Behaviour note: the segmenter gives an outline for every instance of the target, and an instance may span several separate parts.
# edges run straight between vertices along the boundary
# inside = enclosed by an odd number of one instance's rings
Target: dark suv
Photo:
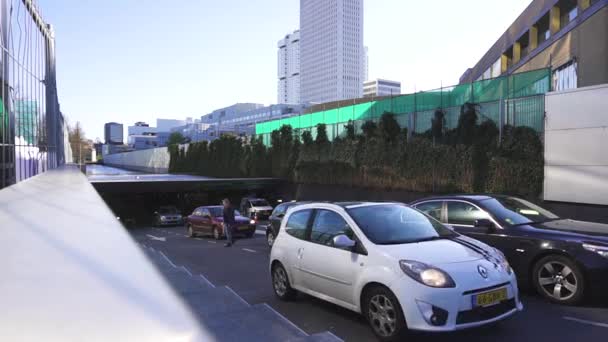
[[[271,248],[279,231],[282,219],[289,208],[300,204],[311,203],[309,202],[293,202],[286,202],[279,205],[275,208],[269,218],[269,222],[266,227],[266,232],[267,244]]]

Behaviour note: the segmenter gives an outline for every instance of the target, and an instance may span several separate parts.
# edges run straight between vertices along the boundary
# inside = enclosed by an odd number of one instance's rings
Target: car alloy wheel
[[[270,233],[267,234],[267,243],[269,247],[273,247],[272,246],[274,243],[275,237],[274,239],[274,234],[270,232]]]
[[[568,266],[556,261],[551,261],[546,263],[545,263],[538,274],[538,281],[544,291],[549,295],[560,301],[567,300],[576,294],[578,283],[576,276]]]
[[[549,256],[540,260],[536,265],[534,269],[534,274],[535,286],[541,295],[554,302],[564,304],[575,304],[581,301],[583,297],[584,287],[584,281],[583,276],[577,265],[567,258],[562,256]]]
[[[291,288],[287,274],[284,268],[281,264],[278,264],[273,267],[272,272],[272,281],[274,290],[277,297],[282,300],[289,300],[294,298],[296,294],[295,290]]]
[[[383,337],[389,337],[394,335],[396,330],[396,324],[397,316],[394,305],[388,297],[382,294],[377,294],[370,299],[368,311],[369,319],[372,327],[377,334]]]

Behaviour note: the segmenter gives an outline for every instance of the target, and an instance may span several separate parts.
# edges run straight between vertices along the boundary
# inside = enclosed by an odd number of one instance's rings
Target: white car
[[[400,203],[313,203],[292,207],[287,211],[271,251],[270,268],[274,292],[282,300],[290,300],[300,291],[362,314],[366,317],[374,332],[381,340],[390,341],[397,340],[411,330],[434,331],[450,331],[478,326],[501,320],[523,309],[519,296],[515,275],[501,252],[478,241],[457,234],[429,216]]]

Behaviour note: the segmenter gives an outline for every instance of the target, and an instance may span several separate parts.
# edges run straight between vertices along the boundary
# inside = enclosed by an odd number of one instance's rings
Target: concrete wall
[[[103,158],[103,163],[106,165],[130,170],[151,173],[168,173],[170,157],[167,147],[158,148],[106,155]]]
[[[576,89],[563,92],[548,93],[545,100],[546,115],[545,138],[545,162],[544,199],[550,201],[569,202],[602,205],[608,205],[608,84],[603,85]]]

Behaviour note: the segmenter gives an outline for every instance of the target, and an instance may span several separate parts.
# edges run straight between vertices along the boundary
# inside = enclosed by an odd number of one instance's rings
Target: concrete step
[[[266,304],[257,304],[242,310],[230,312],[211,316],[202,323],[204,327],[211,331],[218,341],[234,341],[263,342],[280,341],[282,342],[301,337],[307,337],[306,333],[278,314]]]
[[[200,318],[201,322],[206,323],[206,321],[215,315],[218,314],[245,310],[251,306],[227,287],[218,287],[216,288],[205,288],[196,292],[182,293],[181,295],[184,300],[191,308],[194,313]]]
[[[327,332],[321,332],[323,333],[319,333],[304,337],[299,337],[292,339],[287,340],[286,342],[342,342],[343,340],[339,338],[335,335],[333,333]]]

